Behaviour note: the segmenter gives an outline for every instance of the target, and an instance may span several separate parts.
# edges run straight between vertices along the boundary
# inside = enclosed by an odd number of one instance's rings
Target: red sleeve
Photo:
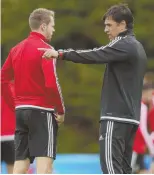
[[[2,92],[2,95],[4,98],[9,107],[14,111],[14,101],[13,96],[10,85],[9,86],[11,80],[12,81],[14,78],[14,73],[13,69],[11,55],[11,51],[7,58],[3,66],[2,65],[1,74]]]
[[[59,85],[57,76],[56,71],[56,60],[54,59],[55,60],[50,60],[42,59],[42,67],[44,75],[45,81],[45,85],[47,89],[49,95],[54,101],[56,113],[57,111],[60,114],[64,114],[65,112],[65,110],[62,96],[61,91],[60,85]]]

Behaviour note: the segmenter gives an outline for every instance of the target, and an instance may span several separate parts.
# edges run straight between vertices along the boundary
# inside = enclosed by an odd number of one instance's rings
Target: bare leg
[[[7,164],[7,170],[8,174],[13,174],[13,166],[15,165],[11,164]]]
[[[24,160],[15,161],[13,172],[13,174],[26,174],[29,168],[30,164],[30,160],[28,158]]]
[[[154,174],[154,162],[152,162],[150,168],[149,172],[152,174]]]
[[[37,157],[36,160],[36,164],[37,174],[51,174],[52,172],[53,159],[49,157]]]

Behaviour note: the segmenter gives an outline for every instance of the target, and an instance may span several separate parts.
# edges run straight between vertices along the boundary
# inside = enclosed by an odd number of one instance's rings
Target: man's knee
[[[28,170],[26,167],[14,167],[13,172],[13,174],[26,174]]]
[[[30,162],[30,160],[28,159],[23,160],[15,161],[13,170],[13,174],[26,174],[29,168]]]
[[[39,167],[37,167],[37,174],[51,174],[52,172],[52,165],[47,165],[45,164]]]

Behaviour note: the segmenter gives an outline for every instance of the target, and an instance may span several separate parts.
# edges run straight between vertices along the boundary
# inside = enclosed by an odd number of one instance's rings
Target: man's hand
[[[56,58],[58,58],[58,51],[57,51],[53,49],[42,48],[38,48],[38,50],[44,51],[44,53],[42,57],[43,58],[51,59]]]
[[[64,122],[64,118],[65,118],[64,114],[62,115],[60,115],[56,113],[54,113],[55,118],[58,124],[58,126]]]

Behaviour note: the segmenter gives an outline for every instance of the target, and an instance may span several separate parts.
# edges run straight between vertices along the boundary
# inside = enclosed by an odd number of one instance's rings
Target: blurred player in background
[[[146,173],[149,171],[145,170],[144,160],[144,156],[147,150],[147,148],[149,153],[152,157],[154,154],[154,140],[153,136],[154,130],[154,112],[153,114],[154,106],[153,100],[154,82],[154,74],[150,72],[148,73],[146,73],[144,80],[144,84],[142,96],[141,109],[140,121],[140,125],[137,131],[134,141],[133,149],[132,164],[133,172],[136,173]]]
[[[4,161],[7,165],[7,172],[8,174],[12,174],[13,172],[13,168],[15,157],[14,139],[15,125],[15,108],[14,103],[12,103],[12,107],[11,109],[5,101],[5,100],[3,96],[1,96],[1,161]],[[12,93],[13,95],[9,97],[11,98],[14,97],[14,84],[12,83],[9,84]]]
[[[153,91],[151,103],[149,107],[150,107],[149,112],[149,122],[150,120],[149,125],[151,134],[151,138],[153,142],[153,150],[154,148],[154,83],[153,86]],[[152,162],[150,168],[150,173],[154,174],[154,152],[152,155]]]
[[[20,174],[27,173],[28,169],[30,165],[36,157],[36,169],[38,174],[46,174],[52,172],[52,166],[53,162],[56,157],[56,144],[58,128],[58,124],[62,123],[64,120],[64,116],[65,110],[62,97],[61,91],[56,72],[56,60],[46,60],[41,58],[43,54],[36,48],[40,47],[51,48],[51,46],[47,43],[51,40],[54,30],[54,12],[50,10],[40,8],[35,10],[30,14],[29,21],[29,25],[32,31],[28,37],[12,48],[2,68],[1,78],[2,84],[2,93],[8,104],[11,108],[10,89],[8,85],[11,80],[15,79],[15,96],[16,120],[15,143],[15,161],[13,173],[16,174]]]

